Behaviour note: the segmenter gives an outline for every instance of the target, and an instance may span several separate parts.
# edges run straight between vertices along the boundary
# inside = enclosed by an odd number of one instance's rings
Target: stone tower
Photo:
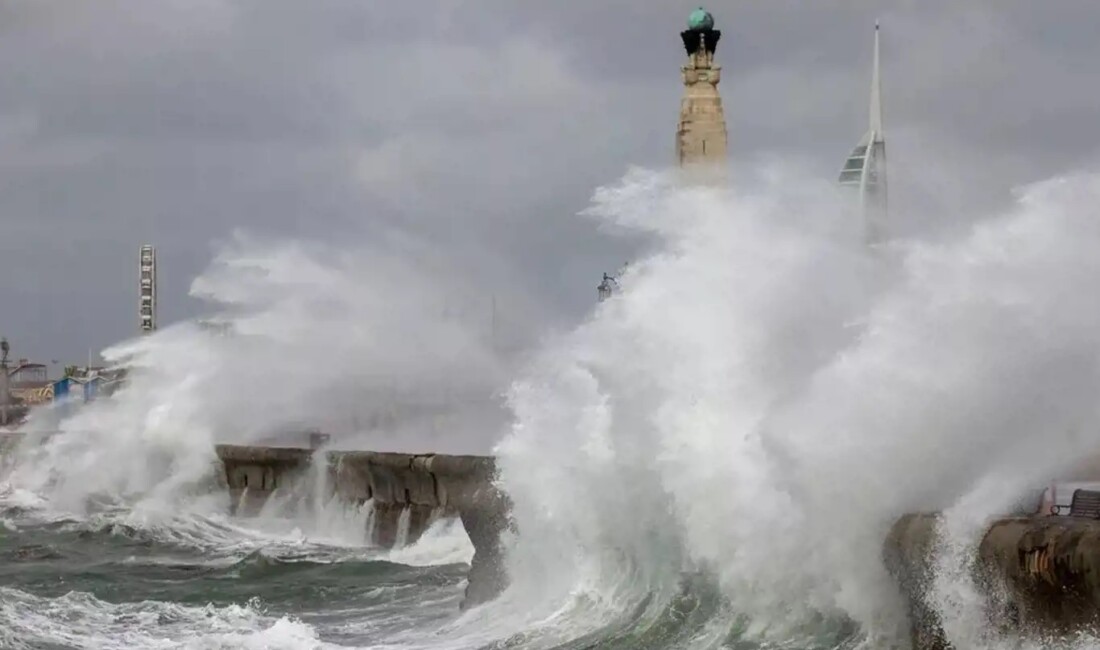
[[[688,29],[680,33],[689,59],[682,67],[682,79],[685,87],[677,132],[676,149],[679,167],[710,172],[691,175],[692,181],[719,182],[723,181],[727,154],[727,135],[722,104],[717,88],[720,78],[720,67],[714,63],[714,56],[721,33],[715,29],[712,15],[701,7],[691,13],[688,20]],[[621,290],[621,281],[626,265],[614,274],[604,273],[603,280],[597,288],[599,301],[603,302]]]
[[[702,163],[725,165],[727,153],[727,133],[722,104],[717,87],[720,80],[720,66],[714,63],[714,56],[721,32],[713,28],[714,22],[712,15],[702,8],[692,11],[688,21],[688,29],[680,33],[688,56],[688,62],[682,66],[682,78],[685,87],[681,105],[676,147],[679,166],[685,167]]]

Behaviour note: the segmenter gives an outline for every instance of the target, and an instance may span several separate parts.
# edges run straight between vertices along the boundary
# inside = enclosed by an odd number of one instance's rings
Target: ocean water
[[[255,521],[256,527],[221,516],[142,517],[126,510],[108,510],[87,518],[48,517],[36,509],[9,505],[0,518],[0,648],[273,648],[386,647],[431,647],[430,633],[419,639],[418,631],[435,630],[455,618],[472,549],[458,522],[439,521],[417,545],[387,551],[340,539],[312,540],[294,527],[278,531]]]
[[[132,386],[108,400],[35,413],[26,446],[0,473],[0,648],[438,648],[805,649],[906,647],[903,604],[880,559],[883,534],[898,515],[916,509],[943,509],[946,521],[930,594],[950,640],[959,648],[1096,647],[1090,637],[1056,640],[1005,638],[984,619],[984,598],[969,578],[971,552],[985,523],[1063,468],[1100,449],[1100,300],[1100,176],[1079,173],[1018,189],[1014,206],[944,241],[898,241],[868,252],[845,196],[831,185],[776,168],[725,188],[687,186],[674,174],[637,170],[597,192],[584,216],[646,240],[647,247],[622,278],[623,293],[599,305],[575,328],[546,335],[522,354],[502,354],[477,324],[436,316],[441,298],[469,289],[384,249],[322,250],[297,242],[237,241],[193,285],[233,332],[223,337],[187,323],[109,349],[105,356],[133,368]],[[439,519],[421,541],[391,551],[371,546],[369,509],[307,500],[251,519],[232,519],[214,478],[213,443],[253,441],[298,419],[325,421],[341,448],[492,452],[498,457],[500,487],[512,497],[517,533],[504,539],[510,586],[494,603],[459,611],[472,549],[459,524]]]

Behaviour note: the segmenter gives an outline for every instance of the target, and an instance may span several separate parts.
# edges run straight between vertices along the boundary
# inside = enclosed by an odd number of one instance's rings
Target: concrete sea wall
[[[493,484],[496,463],[492,457],[389,453],[362,451],[315,451],[311,449],[218,445],[216,451],[224,470],[225,487],[229,490],[236,515],[247,516],[257,513],[277,491],[290,491],[307,481],[316,482],[316,473],[321,472],[325,480],[318,482],[326,489],[346,502],[361,504],[371,500],[373,507],[374,542],[383,547],[392,546],[397,539],[402,515],[407,515],[406,542],[411,543],[420,537],[429,524],[433,514],[459,517],[475,549],[463,606],[477,604],[495,597],[505,585],[500,546],[501,535],[509,524],[509,503]]]
[[[1016,636],[1022,634],[1059,636],[1100,630],[1100,519],[1064,516],[1005,517],[992,523],[978,545],[973,569],[975,580],[988,599],[986,617],[992,629]],[[885,543],[884,554],[887,565],[909,602],[913,643],[915,650],[943,650],[949,647],[933,609],[926,600],[938,538],[938,517],[934,514],[905,515],[895,523]]]
[[[932,579],[932,557],[937,541],[939,516],[933,512],[904,515],[892,526],[884,544],[884,563],[897,582],[908,604],[908,614],[913,650],[944,650],[948,648],[935,608],[926,599],[927,591]]]
[[[415,543],[435,517],[459,517],[475,551],[471,564],[463,607],[479,604],[497,596],[505,585],[500,535],[510,526],[510,501],[494,486],[495,460],[488,456],[386,453],[366,451],[333,451],[298,448],[228,445],[215,446],[220,470],[216,476],[218,487],[229,492],[234,515],[245,517],[257,515],[274,496],[324,490],[320,497],[325,502],[335,496],[347,503],[372,503],[372,542],[383,547],[393,547],[402,532],[405,543]],[[22,433],[0,433],[0,470],[11,461],[26,438]]]

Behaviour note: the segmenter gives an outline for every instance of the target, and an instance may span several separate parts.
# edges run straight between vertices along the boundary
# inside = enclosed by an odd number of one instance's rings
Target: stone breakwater
[[[398,540],[399,532],[406,543],[416,542],[435,516],[459,517],[474,549],[463,608],[495,598],[505,585],[500,535],[509,527],[509,499],[494,486],[496,469],[493,457],[319,450],[302,448],[225,445],[215,446],[219,466],[217,485],[229,491],[232,514],[244,517],[256,515],[274,495],[322,489],[324,502],[334,497],[352,504],[372,503],[372,538],[381,547],[392,547]],[[0,434],[0,466],[14,457],[23,438],[19,433]]]
[[[1009,517],[992,522],[974,552],[972,568],[974,580],[987,598],[986,618],[993,630],[1015,636],[1023,634],[1059,637],[1100,630],[1100,520],[1081,517],[1037,516]],[[935,609],[926,599],[940,542],[939,516],[934,513],[904,515],[894,524],[885,542],[884,557],[888,568],[900,586],[908,602],[913,645],[916,650],[945,650],[949,647]]]

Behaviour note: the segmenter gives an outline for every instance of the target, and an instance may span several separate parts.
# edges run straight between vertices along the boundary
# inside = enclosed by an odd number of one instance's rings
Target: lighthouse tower
[[[676,150],[679,166],[684,167],[699,165],[725,165],[727,153],[727,133],[721,98],[717,87],[720,80],[721,67],[714,62],[715,52],[721,35],[721,31],[714,29],[714,17],[701,7],[691,13],[688,20],[688,29],[680,33],[689,60],[681,67],[684,89],[677,132]]]

